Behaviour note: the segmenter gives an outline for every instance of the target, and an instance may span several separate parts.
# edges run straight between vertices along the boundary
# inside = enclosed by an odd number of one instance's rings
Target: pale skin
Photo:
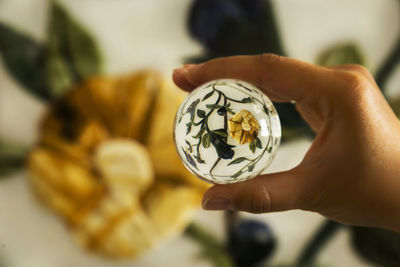
[[[282,102],[294,101],[297,109],[317,135],[301,163],[291,170],[260,176],[244,182],[226,185],[214,185],[203,195],[203,208],[209,210],[220,210],[231,209],[256,213],[272,212],[299,209],[317,212],[329,218],[346,224],[381,227],[400,232],[400,123],[385,99],[368,70],[358,65],[345,65],[330,67],[322,67],[297,60],[270,54],[253,56],[238,56],[215,59],[199,65],[186,65],[174,71],[173,80],[183,90],[190,91],[199,85],[210,80],[221,78],[234,78],[244,80],[261,88],[273,101]]]

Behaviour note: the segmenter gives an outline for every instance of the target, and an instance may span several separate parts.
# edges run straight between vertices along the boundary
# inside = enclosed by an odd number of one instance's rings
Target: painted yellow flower
[[[235,114],[232,118],[230,118],[228,122],[229,130],[231,137],[241,144],[250,143],[257,137],[260,126],[258,122],[250,112],[246,110],[241,110]]]
[[[131,75],[117,78],[97,77],[85,81],[71,90],[49,109],[41,124],[39,142],[29,155],[29,170],[34,190],[42,201],[65,219],[77,241],[86,248],[113,257],[135,257],[162,241],[180,233],[190,221],[199,204],[206,185],[189,173],[182,164],[175,150],[172,135],[173,118],[184,94],[163,80],[159,74],[151,71],[144,71]]]

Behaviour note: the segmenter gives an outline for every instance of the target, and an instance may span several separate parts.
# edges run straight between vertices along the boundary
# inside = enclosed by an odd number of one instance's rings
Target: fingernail
[[[182,67],[173,70],[173,79],[175,83],[176,84],[181,88],[187,91],[193,89],[194,85],[188,81],[187,77],[188,69],[184,67]]]
[[[187,71],[188,70],[183,67],[172,70],[174,71],[173,72],[173,78],[174,80],[184,84],[188,83],[186,77]]]
[[[231,200],[227,198],[221,197],[217,197],[215,198],[205,199],[202,204],[203,208],[207,210],[225,210],[231,207]]]
[[[173,76],[181,79],[184,78],[185,78],[185,76],[187,72],[188,71],[184,68],[186,67],[180,67],[182,68],[177,68],[173,70]]]

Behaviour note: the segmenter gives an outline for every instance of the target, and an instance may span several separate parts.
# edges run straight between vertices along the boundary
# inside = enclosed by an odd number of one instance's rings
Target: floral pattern
[[[238,143],[243,144],[252,142],[253,140],[257,138],[258,132],[260,129],[260,125],[254,117],[248,110],[242,110],[237,113],[231,118],[230,118],[228,123],[229,127],[229,131],[232,138],[236,140]]]
[[[159,74],[153,71],[142,71],[131,75],[114,78],[102,76],[89,79],[76,86],[51,106],[41,123],[39,141],[29,154],[28,161],[31,182],[37,196],[64,219],[74,237],[83,247],[110,257],[136,257],[165,240],[180,233],[188,224],[200,204],[202,194],[208,186],[193,177],[182,165],[174,149],[171,127],[175,110],[183,98],[178,89],[172,87],[165,82]]]
[[[254,177],[269,163],[280,140],[280,128],[279,119],[271,102],[263,93],[253,86],[242,81],[222,79],[210,82],[201,86],[190,94],[181,106],[176,118],[175,127],[175,140],[178,151],[186,166],[200,178],[213,183],[228,183],[242,181]],[[248,144],[247,149],[243,149],[243,144]],[[252,109],[255,114],[246,109]],[[258,132],[262,132],[262,136],[259,136]]]

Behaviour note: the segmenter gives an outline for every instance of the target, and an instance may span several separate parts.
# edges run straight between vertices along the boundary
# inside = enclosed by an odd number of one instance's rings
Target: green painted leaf
[[[266,105],[264,105],[263,108],[266,114],[269,115],[270,112],[269,111]]]
[[[191,152],[193,151],[192,148],[191,144],[186,140],[185,141],[185,142],[188,146],[188,151]]]
[[[200,99],[196,99],[196,100],[192,102],[188,108],[187,107],[186,113],[190,113],[190,118],[191,122],[193,122],[195,115],[195,109],[198,104],[200,101]]]
[[[251,164],[253,165],[248,166],[248,171],[250,172],[254,170],[255,164]]]
[[[252,142],[254,142],[256,147],[260,149],[262,149],[262,145],[261,141],[257,136],[256,139]]]
[[[251,97],[248,97],[244,98],[239,102],[244,103],[249,103],[253,102],[252,98]]]
[[[255,143],[253,142],[255,141],[249,143],[249,149],[254,153],[255,153],[256,147]]]
[[[226,111],[231,114],[234,115],[235,113],[232,108],[231,108],[229,104],[226,106]]]
[[[26,35],[1,22],[0,25],[0,53],[9,72],[23,87],[26,90],[35,96],[45,101],[52,99],[51,94],[45,78],[45,59],[46,51],[45,47]]]
[[[206,115],[205,111],[198,109],[197,112],[197,116],[200,118],[204,118]]]
[[[50,55],[53,56],[59,56],[61,61],[62,59],[70,71],[71,77],[75,80],[82,80],[89,76],[97,75],[102,73],[102,57],[97,44],[93,38],[86,29],[79,24],[65,9],[65,8],[56,1],[52,1],[50,12],[50,19],[48,31],[48,40]]]
[[[216,129],[218,130],[213,130],[212,132],[218,135],[223,137],[227,137],[227,133],[225,129]]]
[[[232,161],[228,164],[228,166],[240,163],[244,161],[244,160],[248,160],[248,159],[244,157],[240,157]]]
[[[182,146],[181,148],[186,158],[187,162],[195,168],[197,169],[197,166],[195,162],[189,153],[186,152]]]
[[[243,172],[240,170],[239,171],[230,177],[235,178],[236,178],[240,176]]]
[[[23,167],[25,161],[25,157],[28,150],[18,145],[1,142],[0,143],[0,178],[5,176]]]
[[[216,104],[208,104],[205,106],[209,109],[215,109],[221,107],[220,105]]]
[[[203,101],[207,99],[213,95],[214,91],[213,89],[212,91],[206,94],[202,100]]]
[[[203,135],[202,140],[202,144],[204,148],[206,148],[210,147],[210,135],[207,133]]]
[[[203,164],[206,162],[202,159],[201,160],[201,156],[198,154],[196,155],[194,155],[194,157],[197,161],[198,163]]]
[[[198,133],[194,136],[192,137],[196,139],[201,138],[201,137],[205,130],[205,127],[201,127],[201,128]]]
[[[250,92],[252,92],[252,90],[240,83],[236,83],[237,85]]]
[[[325,66],[329,66],[347,64],[355,64],[366,65],[366,60],[360,48],[357,44],[353,43],[345,43],[343,44],[338,44],[323,51],[317,58],[316,62],[320,65]]]
[[[190,133],[192,126],[191,128],[192,124],[191,122],[190,122],[186,124],[186,128],[187,126],[186,130],[186,134],[189,134]]]

